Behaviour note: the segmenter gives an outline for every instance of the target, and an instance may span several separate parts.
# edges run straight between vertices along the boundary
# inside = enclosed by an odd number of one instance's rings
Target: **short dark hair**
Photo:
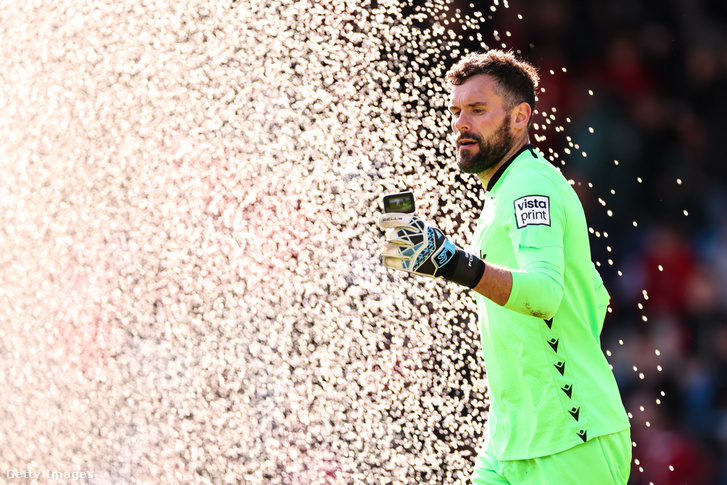
[[[510,51],[493,49],[483,53],[469,53],[449,69],[445,77],[445,81],[448,86],[460,85],[473,76],[481,74],[489,75],[496,79],[496,90],[504,99],[506,109],[510,110],[520,103],[525,102],[531,106],[531,116],[535,112],[536,96],[535,91],[540,79],[536,68],[528,62],[518,58]]]

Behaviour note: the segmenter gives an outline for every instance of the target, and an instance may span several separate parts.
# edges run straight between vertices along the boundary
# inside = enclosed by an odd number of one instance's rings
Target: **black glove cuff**
[[[462,250],[457,250],[452,267],[451,273],[443,277],[448,280],[471,289],[477,286],[484,273],[486,267],[484,261]]]

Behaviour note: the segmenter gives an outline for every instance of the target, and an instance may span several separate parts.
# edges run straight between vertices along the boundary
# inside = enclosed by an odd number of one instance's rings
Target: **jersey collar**
[[[487,186],[486,191],[489,192],[495,185],[507,169],[518,156],[526,150],[531,150],[534,156],[538,156],[534,154],[536,154],[534,145],[530,144],[526,144],[519,150],[513,155],[504,163],[500,167],[496,172],[490,179]]]

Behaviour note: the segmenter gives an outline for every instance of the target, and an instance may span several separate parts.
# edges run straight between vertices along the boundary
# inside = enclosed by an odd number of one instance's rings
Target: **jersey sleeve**
[[[512,202],[512,216],[508,220],[508,233],[518,267],[512,270],[513,287],[505,308],[536,317],[546,319],[552,318],[560,305],[564,291],[564,234],[567,221],[567,208],[561,192],[554,182],[541,174],[536,174],[509,191]]]
[[[598,340],[600,337],[608,307],[610,300],[610,296],[604,284],[600,274],[593,264],[594,284],[594,288],[596,296],[596,300],[598,309],[598,319],[596,323],[596,326],[593,330],[594,337]]]

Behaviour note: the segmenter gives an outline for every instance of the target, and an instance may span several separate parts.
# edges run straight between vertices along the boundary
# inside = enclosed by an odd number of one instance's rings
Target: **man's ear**
[[[523,129],[527,129],[529,120],[530,120],[532,112],[530,105],[524,102],[516,106],[513,110],[512,119],[511,119],[513,127],[517,130]]]

